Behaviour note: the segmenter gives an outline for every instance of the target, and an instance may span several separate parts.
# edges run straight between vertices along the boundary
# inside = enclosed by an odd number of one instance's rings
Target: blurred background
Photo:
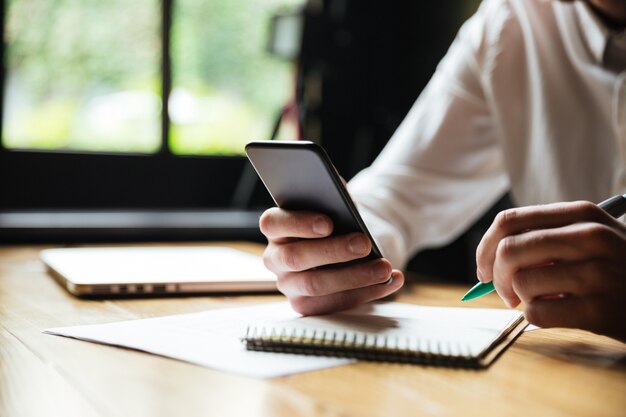
[[[10,0],[6,6],[5,44],[7,48],[3,124],[3,145],[10,149],[22,149],[154,153],[160,151],[163,108],[163,31],[168,31],[169,62],[171,74],[168,102],[169,132],[167,145],[170,153],[184,155],[241,155],[244,143],[251,137],[264,137],[270,132],[275,111],[288,100],[293,76],[293,64],[267,54],[268,30],[271,16],[282,9],[301,4],[300,0],[259,0],[252,2],[221,0],[179,0],[167,4],[170,14],[163,20],[164,3],[156,0]]]
[[[244,144],[253,139],[312,140],[325,147],[341,173],[347,180],[372,161],[393,133],[433,73],[463,21],[477,9],[478,0],[449,0],[441,2],[342,0],[4,0],[2,6],[3,51],[0,162],[0,241],[82,241],[152,239],[261,239],[256,226],[258,214],[272,203],[244,158]],[[474,239],[471,232],[451,246],[461,263],[446,274],[453,275],[472,267]],[[438,250],[429,258],[450,255]]]

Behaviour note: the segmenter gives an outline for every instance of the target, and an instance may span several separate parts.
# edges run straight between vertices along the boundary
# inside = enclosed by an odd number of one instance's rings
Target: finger
[[[262,233],[271,241],[279,241],[291,238],[319,238],[328,236],[332,233],[333,227],[331,219],[327,216],[319,213],[303,211],[290,211],[277,208],[270,208],[263,213],[259,221],[259,225]]]
[[[362,233],[354,233],[352,234],[322,239],[310,239],[269,246],[265,254],[270,264],[270,269],[275,272],[303,271],[317,267],[332,264],[346,262],[364,257],[371,252],[371,244],[368,238]]]
[[[530,323],[543,328],[558,327],[592,329],[597,319],[596,315],[591,310],[589,301],[579,297],[572,296],[563,298],[546,300],[542,299],[536,299],[526,306],[524,314],[526,318]]]
[[[389,278],[392,271],[391,265],[388,260],[381,259],[373,261],[361,263],[341,268],[324,268],[299,272],[290,272],[280,275],[278,281],[279,290],[290,298],[302,296],[317,297],[358,288],[365,287],[386,282]]]
[[[519,271],[513,276],[513,288],[516,294],[528,305],[533,299],[562,294],[586,297],[599,294],[603,288],[603,282],[607,276],[617,274],[605,260],[594,259],[578,262],[570,262],[557,264],[550,266],[527,269]]]
[[[583,201],[569,203],[560,203],[538,206],[521,207],[500,212],[479,243],[476,254],[476,260],[478,269],[477,274],[480,282],[487,282],[493,279],[493,266],[495,259],[497,247],[501,240],[508,236],[519,234],[528,230],[533,230],[555,228],[583,221],[591,221],[603,224],[610,224],[615,221],[595,204]]]
[[[345,310],[359,305],[388,296],[401,288],[404,283],[404,276],[401,271],[394,270],[392,276],[392,282],[388,285],[375,285],[341,292],[318,297],[296,297],[289,299],[294,310],[303,315],[308,315],[325,314],[337,311]]]
[[[613,232],[606,226],[590,223],[577,223],[568,226],[552,229],[530,231],[522,234],[506,237],[499,242],[493,266],[494,286],[509,307],[519,304],[519,299],[513,288],[513,277],[521,270],[549,264],[560,263],[566,261],[580,261],[600,255],[609,243],[603,241]],[[593,237],[594,234],[599,236],[604,234],[606,237]]]
[[[506,237],[499,242],[493,266],[493,282],[496,290],[507,306],[516,307],[521,301],[519,296],[513,287],[513,281],[515,277],[521,270],[535,268],[539,265],[553,264],[555,260],[575,260],[582,256],[579,249],[571,247],[571,242],[563,241],[561,234],[553,229],[528,232],[520,235]]]

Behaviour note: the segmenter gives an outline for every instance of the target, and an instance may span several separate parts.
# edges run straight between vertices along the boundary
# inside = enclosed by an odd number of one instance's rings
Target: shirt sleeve
[[[490,62],[497,51],[501,29],[510,17],[510,11],[505,1],[488,0],[483,3],[475,15],[464,24],[446,55],[439,65],[433,77],[383,151],[370,167],[362,171],[349,182],[349,189],[367,225],[384,255],[397,268],[404,268],[411,256],[420,249],[442,245],[454,239],[472,224],[507,191],[509,182],[504,170],[498,130],[482,80],[489,75]]]

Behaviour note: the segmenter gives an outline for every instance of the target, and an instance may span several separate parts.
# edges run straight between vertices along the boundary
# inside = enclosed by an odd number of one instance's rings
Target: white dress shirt
[[[518,206],[582,199],[597,202],[618,193],[626,193],[626,34],[609,31],[584,2],[565,3],[541,0],[485,0],[475,15],[465,23],[431,80],[381,154],[371,166],[360,173],[349,183],[349,189],[382,251],[396,268],[403,268],[416,250],[445,244],[460,235],[509,189]]]

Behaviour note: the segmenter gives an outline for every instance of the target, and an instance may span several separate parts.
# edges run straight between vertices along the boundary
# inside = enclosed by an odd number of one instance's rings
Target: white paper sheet
[[[377,303],[365,305],[349,311],[335,315],[301,318],[290,307],[286,302],[255,305],[247,307],[213,310],[197,313],[93,325],[48,329],[46,333],[106,344],[132,348],[185,361],[223,371],[259,378],[269,378],[353,363],[347,359],[246,351],[241,340],[248,326],[260,323],[271,323],[278,324],[295,321],[307,326],[336,326],[338,322],[351,327],[356,323],[342,321],[345,316],[361,316],[360,323],[381,322],[389,324],[390,330],[409,327],[416,332],[428,331],[441,337],[466,337],[478,346],[507,326],[521,312],[513,310],[429,307],[398,303]],[[442,333],[444,329],[448,331],[448,335]],[[453,334],[462,329],[461,334]]]
[[[257,320],[272,321],[284,320],[299,317],[286,302],[256,305],[248,307],[213,310],[197,313],[118,322],[106,324],[77,326],[49,329],[44,332],[94,342],[130,348],[169,357],[223,371],[235,373],[256,378],[269,378],[326,368],[350,363],[354,361],[345,359],[269,353],[247,351],[240,340],[249,324]]]

